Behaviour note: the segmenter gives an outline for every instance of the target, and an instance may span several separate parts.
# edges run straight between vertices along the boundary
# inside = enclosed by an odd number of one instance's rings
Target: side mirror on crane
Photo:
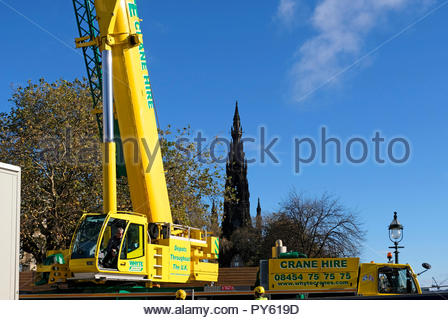
[[[431,269],[431,265],[428,263],[423,263],[422,266],[425,270],[424,270],[421,272],[416,275],[418,276],[422,274],[430,269]]]

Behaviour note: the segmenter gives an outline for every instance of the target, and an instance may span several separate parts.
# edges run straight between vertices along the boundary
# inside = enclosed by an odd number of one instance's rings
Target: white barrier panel
[[[20,226],[19,222],[20,214],[20,168],[18,167],[2,163],[0,163],[0,233],[1,237],[0,242],[0,299],[18,299],[19,283],[19,230]]]

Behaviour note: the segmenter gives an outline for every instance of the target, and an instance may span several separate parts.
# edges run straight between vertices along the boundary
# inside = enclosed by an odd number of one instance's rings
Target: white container
[[[20,167],[5,164],[0,162],[0,233],[1,237],[0,244],[0,300],[11,299],[18,299],[19,291],[19,264],[20,236],[20,177],[21,171]]]

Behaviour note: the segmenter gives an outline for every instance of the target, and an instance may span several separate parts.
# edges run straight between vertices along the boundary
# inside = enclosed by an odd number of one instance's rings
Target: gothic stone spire
[[[235,142],[239,142],[242,136],[242,129],[241,125],[240,120],[238,109],[238,101],[236,101],[234,116],[233,121],[233,125],[231,131],[232,138],[234,141]]]
[[[256,217],[256,222],[255,220],[256,226],[256,230],[261,233],[262,225],[261,207],[260,202],[260,198],[258,198],[257,212]]]
[[[242,130],[238,109],[238,103],[236,103],[232,129],[231,130],[232,138],[226,166],[226,173],[227,177],[226,182],[226,190],[233,190],[234,198],[233,200],[225,199],[224,204],[224,213],[222,225],[222,235],[228,239],[235,230],[242,227],[251,226],[250,208],[249,197],[249,192],[247,176],[247,163],[243,149],[243,143],[241,142]]]

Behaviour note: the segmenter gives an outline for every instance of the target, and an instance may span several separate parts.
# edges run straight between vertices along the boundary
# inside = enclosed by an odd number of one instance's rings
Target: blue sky
[[[357,211],[369,234],[361,255],[363,261],[385,261],[389,243],[387,228],[396,210],[405,228],[401,261],[408,262],[419,272],[422,261],[430,262],[434,268],[422,276],[422,283],[430,286],[433,275],[439,282],[448,278],[447,227],[448,153],[445,146],[448,136],[446,127],[448,92],[447,72],[448,42],[444,41],[448,27],[448,1],[422,0],[330,0],[310,1],[298,0],[246,1],[159,1],[139,0],[138,4],[158,115],[161,126],[183,127],[188,124],[208,136],[229,136],[235,101],[239,100],[239,109],[245,136],[257,137],[259,126],[265,126],[268,140],[278,136],[279,141],[272,150],[281,163],[259,163],[259,146],[246,145],[247,157],[257,157],[257,163],[250,165],[248,174],[252,204],[251,211],[255,214],[256,198],[260,197],[264,214],[273,211],[293,188],[310,196],[328,192],[337,195],[345,205]],[[14,87],[43,77],[50,81],[62,78],[69,80],[86,75],[81,52],[75,49],[73,40],[77,32],[71,1],[24,1],[0,0],[0,20],[6,31],[2,40],[0,80],[0,111],[8,111],[10,107],[8,100]],[[321,126],[327,127],[328,136],[340,138],[343,149],[352,137],[363,138],[368,144],[368,157],[363,164],[351,164],[342,151],[342,163],[336,164],[334,148],[328,145],[327,164],[320,163],[321,151],[318,146],[315,161],[303,167],[298,175],[294,171],[294,138],[309,137],[319,142]],[[402,164],[394,164],[387,158],[387,144],[396,137],[407,139],[410,146],[410,159]],[[380,149],[385,164],[375,163],[372,139],[377,130],[385,140]],[[403,149],[397,144],[395,157],[403,156]],[[359,156],[358,145],[353,147],[353,156]]]

